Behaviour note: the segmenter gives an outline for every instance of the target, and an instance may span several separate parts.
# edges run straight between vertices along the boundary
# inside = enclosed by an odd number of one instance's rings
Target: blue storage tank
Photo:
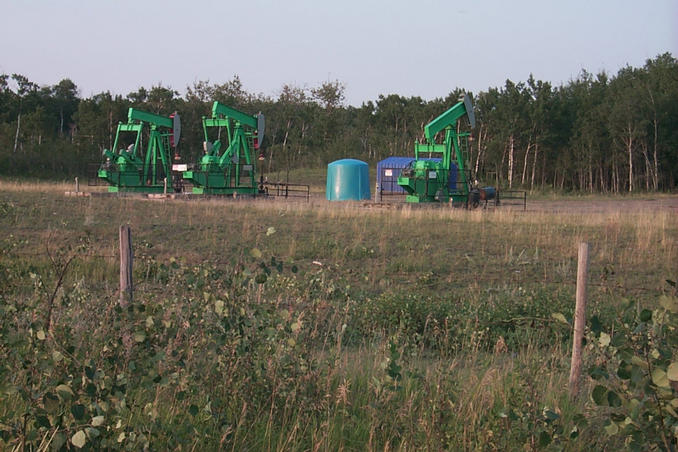
[[[362,161],[353,159],[343,159],[328,164],[328,168],[326,190],[326,199],[332,201],[357,200],[369,200],[371,196],[370,193],[368,164]]]

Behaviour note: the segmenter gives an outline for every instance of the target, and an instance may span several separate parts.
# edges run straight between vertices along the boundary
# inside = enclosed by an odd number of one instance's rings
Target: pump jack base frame
[[[231,195],[235,194],[238,195],[253,196],[259,194],[257,187],[232,187],[226,188],[204,187],[192,187],[192,194],[220,195]]]
[[[164,186],[108,186],[108,193],[126,193],[124,192],[133,193],[163,193],[165,190]]]

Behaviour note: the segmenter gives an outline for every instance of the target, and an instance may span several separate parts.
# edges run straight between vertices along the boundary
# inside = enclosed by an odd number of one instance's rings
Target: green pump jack
[[[180,137],[180,116],[176,113],[168,117],[161,116],[136,109],[130,108],[128,112],[128,123],[118,123],[114,145],[112,150],[105,149],[103,153],[105,159],[97,173],[98,178],[105,180],[109,183],[108,192],[162,193],[173,186],[173,180],[170,147],[176,148]],[[149,127],[148,138],[148,146],[144,153],[139,152],[146,127]],[[123,147],[118,150],[118,145]],[[123,146],[129,143],[127,147]]]
[[[193,193],[196,194],[255,195],[261,190],[256,181],[256,162],[254,158],[254,151],[259,150],[263,140],[265,124],[264,116],[260,113],[256,115],[249,115],[215,101],[213,104],[211,117],[203,117],[202,121],[205,140],[203,144],[204,148],[204,154],[200,161],[193,169],[183,172],[183,179],[193,185]],[[210,142],[210,136],[216,128],[216,140]],[[263,153],[259,152],[259,159],[263,159]]]
[[[409,168],[403,169],[397,183],[407,192],[406,201],[413,203],[439,202],[444,203],[450,202],[477,205],[475,198],[476,190],[472,188],[467,175],[462,143],[462,139],[467,139],[471,134],[467,132],[460,132],[457,124],[460,119],[466,116],[472,128],[475,128],[475,117],[470,96],[466,94],[463,99],[425,126],[425,143],[415,142],[415,158]],[[440,161],[423,158],[419,156],[441,154]],[[435,137],[440,132],[444,132],[444,138],[442,144],[436,144]],[[452,161],[453,154],[456,158],[456,168]]]

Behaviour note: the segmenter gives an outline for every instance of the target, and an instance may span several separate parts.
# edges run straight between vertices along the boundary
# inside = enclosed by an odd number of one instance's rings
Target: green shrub
[[[598,382],[590,394],[598,409],[598,414],[604,419],[603,428],[610,439],[618,439],[628,450],[657,450],[674,451],[678,444],[678,297],[664,294],[659,300],[659,306],[653,310],[640,308],[636,303],[629,302],[619,322],[615,322],[614,327],[604,331],[599,322],[594,319],[589,347],[594,354],[593,363],[588,374]]]

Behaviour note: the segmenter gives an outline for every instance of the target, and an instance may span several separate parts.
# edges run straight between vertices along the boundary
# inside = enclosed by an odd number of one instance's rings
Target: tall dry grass
[[[234,450],[419,450],[423,449],[484,450],[538,449],[534,429],[547,409],[559,414],[563,428],[571,428],[574,415],[586,408],[586,401],[567,398],[568,343],[544,326],[550,311],[535,320],[512,310],[501,321],[515,324],[513,343],[508,336],[499,338],[477,318],[486,310],[532,303],[560,309],[568,291],[573,294],[577,244],[584,239],[591,244],[591,312],[612,309],[619,298],[631,294],[642,303],[652,303],[665,278],[676,277],[678,224],[675,212],[570,212],[470,211],[410,206],[394,209],[367,208],[361,203],[289,203],[279,200],[152,201],[134,198],[64,198],[68,184],[20,184],[0,181],[1,225],[9,232],[2,244],[18,263],[39,272],[48,268],[45,246],[66,251],[85,237],[89,240],[89,250],[76,261],[67,283],[89,290],[92,302],[114,298],[117,276],[117,234],[120,223],[132,224],[139,299],[167,302],[167,281],[161,277],[162,267],[177,259],[188,269],[207,263],[226,270],[253,259],[251,249],[259,248],[265,264],[272,256],[299,267],[299,282],[281,280],[281,289],[268,300],[263,290],[251,289],[251,303],[276,303],[305,321],[303,328],[319,332],[311,348],[323,371],[312,374],[318,394],[298,394],[289,406],[261,408],[254,416],[246,402],[238,406],[239,419],[250,419],[249,423],[234,422],[223,435],[223,444]],[[327,309],[341,296],[354,305],[393,301],[394,325],[374,326],[367,337],[341,343],[346,309],[312,317],[311,312]],[[447,334],[459,333],[456,342],[443,336],[428,314],[422,328],[404,329],[418,311],[405,312],[404,303],[409,295],[423,303],[459,299],[475,316],[448,327]],[[199,289],[182,280],[186,287],[170,288],[181,293],[168,309],[179,312],[209,294],[209,282]],[[392,343],[397,344],[401,379],[396,382],[388,374]],[[580,450],[595,444],[594,431],[581,436],[565,448]],[[197,367],[204,338],[199,334],[189,354]],[[170,425],[186,414],[171,406],[162,416]],[[426,336],[441,335],[437,348],[425,345]],[[280,363],[272,358],[262,364],[280,372]],[[272,375],[271,388],[290,383]],[[322,415],[311,419],[299,413],[314,410]],[[229,389],[216,386],[207,390],[225,394]],[[412,329],[422,337],[410,337]]]

